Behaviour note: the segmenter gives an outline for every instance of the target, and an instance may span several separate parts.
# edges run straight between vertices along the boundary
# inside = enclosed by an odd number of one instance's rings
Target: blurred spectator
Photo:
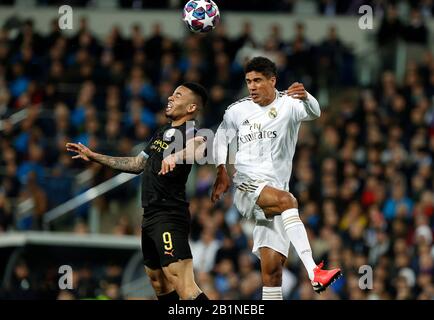
[[[13,271],[13,275],[10,283],[7,283],[4,289],[5,291],[5,297],[3,298],[14,300],[29,300],[38,298],[38,288],[33,274],[32,276],[27,263],[23,260],[19,260],[15,265]]]
[[[17,222],[19,229],[24,230],[42,230],[42,220],[43,214],[47,211],[48,205],[48,198],[45,192],[38,183],[36,174],[34,171],[30,171],[26,177],[26,187],[21,192],[19,196],[21,202],[28,201],[32,203],[33,207],[30,213],[30,215],[25,217]]]
[[[191,249],[193,258],[194,270],[198,272],[210,272],[214,267],[217,253],[221,245],[219,241],[215,237],[215,228],[211,223],[207,223],[202,231],[200,240],[191,243]]]
[[[422,45],[426,45],[428,40],[428,31],[424,23],[422,14],[419,8],[413,8],[411,11],[409,25],[405,29],[404,33],[407,42],[412,43],[420,44]]]
[[[0,233],[5,231],[9,229],[13,222],[12,212],[10,206],[9,202],[4,191],[0,189]]]
[[[379,31],[377,35],[377,42],[380,47],[386,47],[391,46],[395,48],[399,39],[402,39],[403,36],[404,26],[399,17],[397,9],[395,5],[389,4],[387,8],[386,14],[384,16],[380,26]]]
[[[391,196],[386,200],[385,205],[383,210],[385,215],[386,219],[390,220],[398,216],[406,218],[409,218],[411,215],[413,204],[412,200],[406,196],[406,189],[402,182],[397,181],[393,187],[392,186]]]

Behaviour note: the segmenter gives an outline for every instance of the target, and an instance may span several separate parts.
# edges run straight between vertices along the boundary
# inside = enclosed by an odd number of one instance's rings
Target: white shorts
[[[247,219],[254,219],[256,223],[253,233],[253,247],[252,252],[260,259],[259,248],[264,247],[270,248],[278,252],[287,257],[290,245],[290,241],[284,228],[281,216],[279,215],[272,218],[267,218],[264,212],[256,203],[257,200],[264,187],[269,183],[263,180],[244,179],[245,182],[241,183],[236,183],[237,187],[234,196],[234,204],[242,216]]]
[[[272,221],[257,221],[255,227],[253,231],[253,244],[252,253],[256,255],[260,259],[259,249],[263,247],[267,247],[272,249],[282,254],[283,256],[288,257],[288,254],[290,246],[290,241],[286,232],[284,228],[282,219],[281,214],[273,217]]]
[[[234,204],[243,217],[247,219],[263,220],[267,220],[263,211],[256,203],[257,200],[264,187],[267,185],[267,182],[262,180],[254,180],[250,179],[236,186],[236,190],[234,196]]]

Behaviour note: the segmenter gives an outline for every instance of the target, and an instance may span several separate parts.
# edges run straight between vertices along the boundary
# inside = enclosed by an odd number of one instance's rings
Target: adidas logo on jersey
[[[250,125],[249,121],[248,120],[247,118],[245,121],[240,124],[243,125]]]

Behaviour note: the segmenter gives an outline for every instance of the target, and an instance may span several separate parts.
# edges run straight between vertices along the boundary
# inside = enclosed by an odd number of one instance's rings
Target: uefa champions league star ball
[[[220,15],[219,10],[216,4],[211,0],[190,0],[185,6],[183,12],[183,20],[191,31],[197,33],[205,33],[210,31],[214,29],[220,20]]]

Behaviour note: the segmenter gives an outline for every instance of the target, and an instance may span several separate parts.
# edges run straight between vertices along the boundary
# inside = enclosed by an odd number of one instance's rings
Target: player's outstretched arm
[[[211,199],[214,202],[220,199],[223,194],[229,189],[230,185],[230,179],[225,166],[228,156],[228,147],[231,142],[237,137],[238,133],[238,128],[234,123],[231,118],[230,110],[228,109],[225,113],[224,117],[222,122],[217,130],[213,144],[213,150],[214,162],[217,168],[217,173],[216,180],[214,184],[212,192]]]
[[[318,118],[321,114],[321,110],[318,101],[310,94],[306,91],[303,84],[296,82],[290,86],[286,92],[290,96],[294,98],[302,100],[305,114],[301,118],[300,120],[312,120]]]
[[[137,174],[143,171],[146,163],[146,159],[144,155],[140,154],[135,157],[113,157],[101,154],[94,152],[90,149],[84,145],[80,143],[67,143],[66,146],[67,151],[74,152],[78,154],[72,157],[74,159],[82,159],[86,161],[93,161],[117,170],[129,173],[133,173]]]
[[[220,199],[222,195],[223,194],[228,191],[228,190],[230,186],[230,179],[225,166],[224,164],[217,166],[217,175],[216,180],[214,184],[212,192],[211,199],[214,202]]]
[[[198,136],[186,142],[186,147],[182,150],[176,153],[172,154],[168,156],[162,160],[161,169],[158,175],[164,175],[171,171],[173,171],[177,164],[182,163],[192,163],[196,160],[197,161],[201,160],[204,156],[206,147],[206,140],[203,136]]]

